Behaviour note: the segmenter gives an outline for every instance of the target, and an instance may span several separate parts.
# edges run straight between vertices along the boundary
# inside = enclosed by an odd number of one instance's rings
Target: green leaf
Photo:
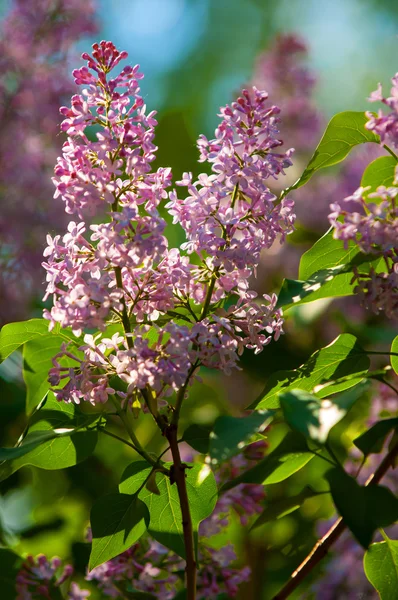
[[[0,548],[0,587],[2,600],[15,600],[16,596],[16,578],[23,560],[22,558],[7,548]]]
[[[371,542],[374,532],[381,527],[385,527],[395,522],[398,518],[398,500],[388,488],[378,485],[361,486],[341,469],[337,468],[327,472],[326,477],[330,485],[331,492],[335,506],[349,528],[358,541],[363,547],[367,548]]]
[[[53,367],[52,359],[60,350],[61,346],[65,341],[65,335],[56,335],[52,332],[47,332],[47,334],[25,343],[23,353],[24,362],[23,365],[23,376],[27,388],[26,407],[27,412],[30,413],[42,399],[50,388],[48,377],[49,370]],[[78,367],[77,361],[65,356],[61,360],[62,366],[73,367]],[[83,358],[83,353],[76,348],[73,348],[73,354],[78,358]],[[65,386],[67,381],[66,379],[62,381]]]
[[[306,465],[315,455],[309,452],[307,444],[304,437],[294,432],[289,432],[278,446],[267,456],[250,469],[246,471],[239,476],[223,485],[220,491],[225,491],[234,487],[242,483],[251,483],[267,485],[278,483],[286,479]]]
[[[212,464],[217,464],[230,458],[240,452],[242,448],[250,442],[253,435],[263,429],[269,424],[275,413],[268,411],[256,411],[245,417],[222,416],[216,419],[213,430],[210,435],[210,439],[209,452]]]
[[[357,282],[353,280],[353,272],[354,266],[359,273],[368,273],[372,267],[376,272],[381,271],[385,268],[383,260],[379,255],[367,255],[357,250],[352,257],[349,263],[331,266],[312,273],[306,281],[284,279],[278,295],[277,308],[283,307],[286,311],[291,306],[315,301],[322,298],[339,297],[353,295],[357,286]]]
[[[361,184],[362,187],[369,187],[371,188],[362,194],[367,197],[369,193],[375,192],[379,186],[389,187],[394,185],[395,174],[395,170],[397,166],[397,160],[391,156],[381,156],[369,164],[365,170],[362,177]],[[378,200],[372,199],[373,203]]]
[[[61,329],[58,325],[49,333],[49,322],[44,319],[33,319],[31,320],[7,324],[0,330],[0,363],[12,353],[26,343],[42,336],[55,335],[59,335],[65,341],[75,340],[76,339],[70,330],[66,329]]]
[[[381,600],[396,600],[398,587],[398,541],[389,539],[384,533],[385,541],[371,545],[364,555],[364,570],[367,578],[377,591]]]
[[[278,296],[277,308],[283,308],[285,311],[293,306],[310,302],[323,298],[341,297],[355,294],[354,293],[355,284],[351,283],[353,278],[352,265],[344,265],[322,270],[312,275],[307,281],[284,279],[280,290]]]
[[[391,365],[395,373],[398,374],[398,340],[398,336],[396,336],[393,341],[391,347],[391,352],[397,354],[397,356],[391,355],[390,358]]]
[[[379,421],[375,424],[367,431],[354,440],[354,443],[363,453],[366,456],[372,453],[378,453],[382,451],[386,438],[391,431],[398,428],[398,418],[392,418],[390,419],[386,419]]]
[[[209,439],[210,433],[212,429],[210,426],[197,425],[193,424],[188,427],[184,432],[182,437],[182,441],[186,442],[193,448],[197,451],[203,454],[208,454],[210,440]]]
[[[89,565],[90,570],[117,556],[132,546],[146,531],[149,521],[149,515],[148,508],[137,496],[118,493],[102,496],[93,506],[91,512],[91,524],[93,539]]]
[[[279,397],[280,404],[286,421],[292,429],[317,442],[323,444],[325,443],[331,429],[335,425],[346,415],[348,411],[361,396],[369,385],[367,381],[346,392],[333,399],[320,399],[313,395],[303,390],[299,389],[281,393]]]
[[[261,395],[249,408],[275,409],[279,407],[279,393],[295,389],[301,389],[311,392],[317,386],[352,375],[356,377],[333,383],[316,393],[318,397],[324,397],[352,387],[367,373],[370,363],[369,359],[357,342],[356,338],[350,334],[341,334],[331,344],[317,351],[299,368],[292,370],[279,371],[271,375]]]
[[[185,550],[183,537],[182,518],[177,488],[176,484],[171,485],[169,477],[160,472],[156,472],[156,484],[159,491],[159,495],[153,493],[144,486],[148,476],[148,469],[144,468],[144,461],[138,461],[128,467],[123,475],[119,488],[121,492],[138,493],[138,498],[147,505],[150,515],[149,533],[158,541],[175,552],[181,557],[185,558]],[[186,483],[195,540],[195,545],[197,549],[198,527],[200,522],[206,518],[213,512],[217,499],[217,487],[213,473],[207,465],[198,464],[186,469]],[[171,462],[164,466],[171,466]]]
[[[317,496],[318,495],[309,488],[305,488],[302,492],[294,496],[278,498],[272,501],[267,501],[265,505],[265,509],[251,527],[253,529],[271,521],[281,518],[293,512],[302,506],[306,499]]]
[[[119,487],[119,491],[124,494],[135,494],[140,491],[141,487],[143,487],[151,474],[153,470],[151,465],[147,462],[143,460],[138,460],[127,466],[123,473]]]
[[[323,168],[334,165],[344,160],[351,150],[357,145],[368,142],[379,143],[380,141],[379,137],[369,130],[365,129],[365,125],[368,120],[364,112],[347,111],[336,114],[329,123],[322,138],[301,177],[290,187],[284,191],[283,196],[287,195],[291,191],[301,187],[308,182],[317,171]]]
[[[2,449],[3,456],[8,453],[10,459],[0,465],[0,481],[4,480],[14,472],[23,466],[30,465],[50,470],[65,468],[77,464],[92,454],[95,448],[98,435],[96,430],[90,430],[86,428],[94,423],[100,418],[99,414],[85,414],[75,405],[57,401],[50,391],[46,402],[41,409],[36,412],[31,419],[31,423],[28,434],[22,443],[23,453],[17,448]],[[19,453],[17,457],[12,456],[14,452]]]
[[[302,280],[308,280],[314,274],[325,269],[330,269],[350,263],[358,253],[358,247],[354,243],[350,241],[346,250],[342,241],[333,238],[334,229],[331,227],[311,248],[302,255],[299,267],[299,278]]]

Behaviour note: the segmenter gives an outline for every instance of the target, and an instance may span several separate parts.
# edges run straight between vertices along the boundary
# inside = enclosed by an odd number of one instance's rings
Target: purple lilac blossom
[[[373,92],[369,98],[369,102],[383,102],[391,111],[385,115],[381,109],[376,116],[371,112],[366,113],[369,120],[366,125],[366,128],[372,131],[376,134],[380,136],[382,143],[391,144],[393,147],[398,149],[398,72],[392,79],[391,96],[387,98],[383,97],[381,84],[379,82],[377,90]]]
[[[262,249],[269,247],[277,236],[282,239],[293,230],[293,203],[287,199],[278,205],[264,182],[268,178],[274,178],[291,164],[290,152],[272,152],[283,143],[277,137],[278,107],[268,105],[266,93],[253,88],[231,105],[221,109],[222,120],[212,141],[201,136],[198,142],[202,161],[208,160],[214,172],[210,177],[203,174],[194,185],[187,174],[181,183],[188,186],[190,197],[180,201],[172,191],[167,206],[174,219],[184,227],[189,241],[181,249],[198,253],[199,264],[194,264],[176,248],[169,249],[164,233],[165,223],[158,210],[160,202],[167,199],[171,176],[170,168],[150,169],[157,149],[154,143],[156,121],[154,112],[148,113],[139,92],[140,68],[126,66],[112,79],[109,74],[127,56],[127,52],[119,52],[111,42],[94,43],[92,55],[84,54],[87,65],[73,72],[77,84],[85,86],[81,95],[73,95],[71,107],[61,107],[63,121],[60,128],[69,135],[55,169],[55,197],[63,201],[66,212],[74,216],[65,235],[49,236],[43,265],[47,272],[46,299],[52,297],[53,307],[43,315],[50,320],[50,330],[57,323],[71,328],[77,337],[90,327],[104,332],[109,322],[128,321],[127,336],[85,335],[78,354],[71,345],[64,345],[54,360],[49,380],[54,387],[65,382],[64,388],[55,390],[59,401],[104,403],[115,391],[108,381],[116,374],[126,385],[126,391],[117,393],[123,402],[134,403],[139,390],[151,388],[157,400],[181,389],[192,371],[202,365],[230,373],[245,347],[257,352],[282,333],[282,312],[276,309],[277,296],[264,295],[262,303],[256,300],[257,294],[249,289],[248,278],[254,273]],[[185,325],[171,322],[180,309],[190,312]],[[236,294],[236,303],[225,310],[222,305],[228,294]],[[91,220],[107,211],[107,222],[90,224]],[[99,129],[94,140],[87,136],[87,129],[95,125]],[[75,362],[75,367],[63,366],[64,356]]]
[[[34,598],[52,599],[52,592],[55,588],[59,588],[73,573],[73,568],[69,565],[63,565],[62,561],[59,557],[54,557],[49,561],[44,555],[40,555],[35,558],[29,555],[23,563],[16,579],[16,587],[17,595],[16,600],[30,600]]]
[[[68,73],[68,63],[73,45],[83,36],[94,33],[96,29],[94,18],[95,5],[93,0],[82,3],[78,0],[14,0],[10,11],[2,22],[0,34],[0,87],[2,99],[0,110],[1,134],[0,147],[1,184],[0,249],[0,325],[13,320],[28,318],[34,301],[38,299],[38,295],[43,279],[41,264],[41,254],[45,232],[63,227],[66,220],[51,200],[51,170],[60,146],[58,134],[59,120],[58,108],[64,97],[73,93],[74,85]]]
[[[394,319],[398,318],[398,247],[397,243],[398,225],[398,212],[395,199],[398,193],[398,187],[390,187],[380,186],[374,193],[370,193],[364,198],[367,189],[360,187],[340,204],[332,204],[329,220],[334,230],[334,238],[342,240],[346,248],[350,241],[355,243],[361,252],[378,256],[384,259],[384,268],[377,272],[372,265],[368,274],[362,274],[354,267],[354,280],[357,284],[356,291],[362,295],[364,305],[377,314],[383,311],[387,317]]]

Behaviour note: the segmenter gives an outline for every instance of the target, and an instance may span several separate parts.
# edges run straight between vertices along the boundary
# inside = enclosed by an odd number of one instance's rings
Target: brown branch
[[[333,544],[339,538],[346,528],[346,524],[340,517],[332,526],[326,534],[315,545],[311,552],[293,573],[289,580],[279,593],[272,600],[285,600],[300,584],[311,572],[326,555]],[[398,443],[396,443],[384,458],[374,473],[366,481],[365,486],[378,484],[389,468],[394,464],[395,460],[398,456]]]
[[[173,465],[170,478],[172,484],[175,482],[178,492],[182,516],[183,535],[186,557],[186,580],[187,600],[196,600],[196,589],[197,567],[195,556],[193,529],[186,484],[186,479],[185,471],[187,467],[182,463],[177,440],[177,425],[171,424],[165,429],[164,433],[169,442],[173,460]]]

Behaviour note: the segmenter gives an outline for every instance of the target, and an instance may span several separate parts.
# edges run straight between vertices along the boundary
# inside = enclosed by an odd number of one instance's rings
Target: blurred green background
[[[328,117],[341,110],[369,110],[366,99],[380,81],[389,90],[389,80],[398,68],[398,2],[394,0],[301,0],[98,0],[99,35],[79,43],[78,51],[89,51],[92,41],[107,39],[129,52],[129,62],[140,64],[145,77],[141,88],[149,110],[157,109],[159,124],[156,141],[159,146],[157,164],[171,166],[177,180],[184,170],[198,172],[196,139],[200,133],[212,136],[220,106],[232,100],[239,88],[251,79],[256,60],[278,34],[294,32],[303,36],[309,47],[308,65],[317,75],[315,98],[320,110]],[[100,440],[95,456],[77,466],[61,472],[24,468],[1,484],[0,517],[3,541],[14,544],[18,551],[73,557],[77,566],[84,570],[87,550],[83,543],[91,504],[99,496],[115,489],[121,473],[133,457],[126,448],[107,438]],[[244,370],[228,379],[211,373],[203,373],[203,384],[196,385],[184,410],[184,423],[208,423],[223,412],[237,414],[254,399],[265,383],[268,374],[278,369],[282,356],[285,368],[298,366],[316,349],[343,331],[355,333],[366,346],[384,345],[395,335],[390,326],[371,317],[365,322],[347,321],[337,303],[303,311],[290,319],[285,338],[254,358],[252,354],[243,357]],[[238,542],[242,562],[249,561],[254,571],[253,583],[242,589],[241,598],[270,598],[299,563],[317,539],[314,524],[317,519],[330,517],[334,511],[328,497],[321,496],[305,502],[299,511],[258,529],[250,537],[235,529],[231,534]],[[24,425],[24,388],[20,376],[21,357],[17,355],[2,365],[0,372],[2,446],[14,444]],[[317,490],[325,464],[316,459],[291,479],[269,490],[270,498],[297,494],[309,480]],[[366,401],[343,421],[336,432],[336,443],[344,457],[346,443],[359,430],[360,416],[367,408]],[[162,443],[148,419],[142,418],[139,425],[139,436],[151,451],[160,450]],[[272,429],[271,442],[276,444],[285,431],[283,425]],[[2,14],[6,14],[10,3],[2,2]]]

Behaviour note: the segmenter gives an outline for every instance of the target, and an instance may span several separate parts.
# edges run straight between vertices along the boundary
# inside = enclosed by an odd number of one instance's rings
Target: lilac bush
[[[285,316],[292,307],[321,299],[352,296],[388,319],[397,319],[396,155],[387,143],[394,145],[394,98],[384,100],[379,92],[371,98],[382,100],[393,110],[387,117],[350,111],[333,117],[301,177],[287,188],[284,171],[292,166],[293,149],[283,150],[279,132],[281,111],[258,86],[245,88],[237,100],[222,108],[213,140],[200,135],[197,144],[204,170],[195,181],[189,172],[174,184],[169,166],[154,169],[156,113],[147,109],[138,87],[143,75],[112,42],[102,41],[82,56],[86,64],[72,73],[82,93],[72,95],[71,106],[61,106],[61,130],[67,137],[54,171],[55,201],[71,219],[60,234],[48,235],[43,264],[46,274],[44,318],[6,325],[0,333],[0,352],[3,360],[24,345],[24,375],[27,388],[27,425],[14,447],[0,449],[0,480],[27,464],[48,470],[73,466],[93,454],[99,433],[106,440],[112,438],[135,457],[122,473],[118,489],[96,499],[91,511],[88,541],[90,556],[86,572],[74,573],[73,567],[56,557],[6,555],[14,563],[17,599],[110,597],[117,598],[208,599],[234,598],[252,579],[251,569],[237,552],[234,526],[256,528],[299,508],[308,499],[327,493],[339,517],[274,598],[286,599],[313,571],[335,541],[337,550],[348,529],[373,565],[373,552],[384,552],[386,547],[371,543],[375,535],[398,520],[398,499],[380,480],[388,480],[398,454],[395,433],[398,427],[390,395],[381,415],[374,412],[382,400],[367,383],[375,378],[397,394],[390,377],[391,368],[398,374],[398,337],[387,352],[364,350],[351,332],[344,332],[295,369],[282,368],[267,379],[264,390],[240,415],[222,414],[209,427],[183,421],[192,387],[211,369],[230,375],[247,349],[257,354],[282,335]],[[332,228],[301,257],[299,280],[284,279],[279,295],[270,290],[261,296],[252,288],[263,255],[276,243],[283,244],[297,224],[293,196],[319,170],[342,161],[353,147],[365,144],[384,145],[389,156],[379,156],[367,166],[362,179],[368,183],[349,196],[333,198],[329,220]],[[321,120],[311,100],[312,78],[293,58],[306,50],[297,38],[280,38],[273,56],[259,62],[259,72],[273,81],[273,92],[287,97],[282,103],[298,144],[308,152],[304,115],[315,133]],[[309,461],[324,465],[316,489],[306,484],[295,497],[275,501],[267,495],[268,486],[277,485],[299,472],[305,481]],[[354,405],[373,401],[370,422],[363,419],[346,435],[357,450],[342,458],[335,438],[344,418],[351,419]],[[140,422],[151,423],[163,451],[154,452],[141,441]],[[180,248],[170,248],[166,233],[167,218],[186,235]],[[371,370],[369,355],[388,354],[392,364]],[[320,584],[325,597],[339,588],[325,579]],[[369,581],[379,591],[378,578],[366,570]],[[357,549],[349,555],[355,565]]]

